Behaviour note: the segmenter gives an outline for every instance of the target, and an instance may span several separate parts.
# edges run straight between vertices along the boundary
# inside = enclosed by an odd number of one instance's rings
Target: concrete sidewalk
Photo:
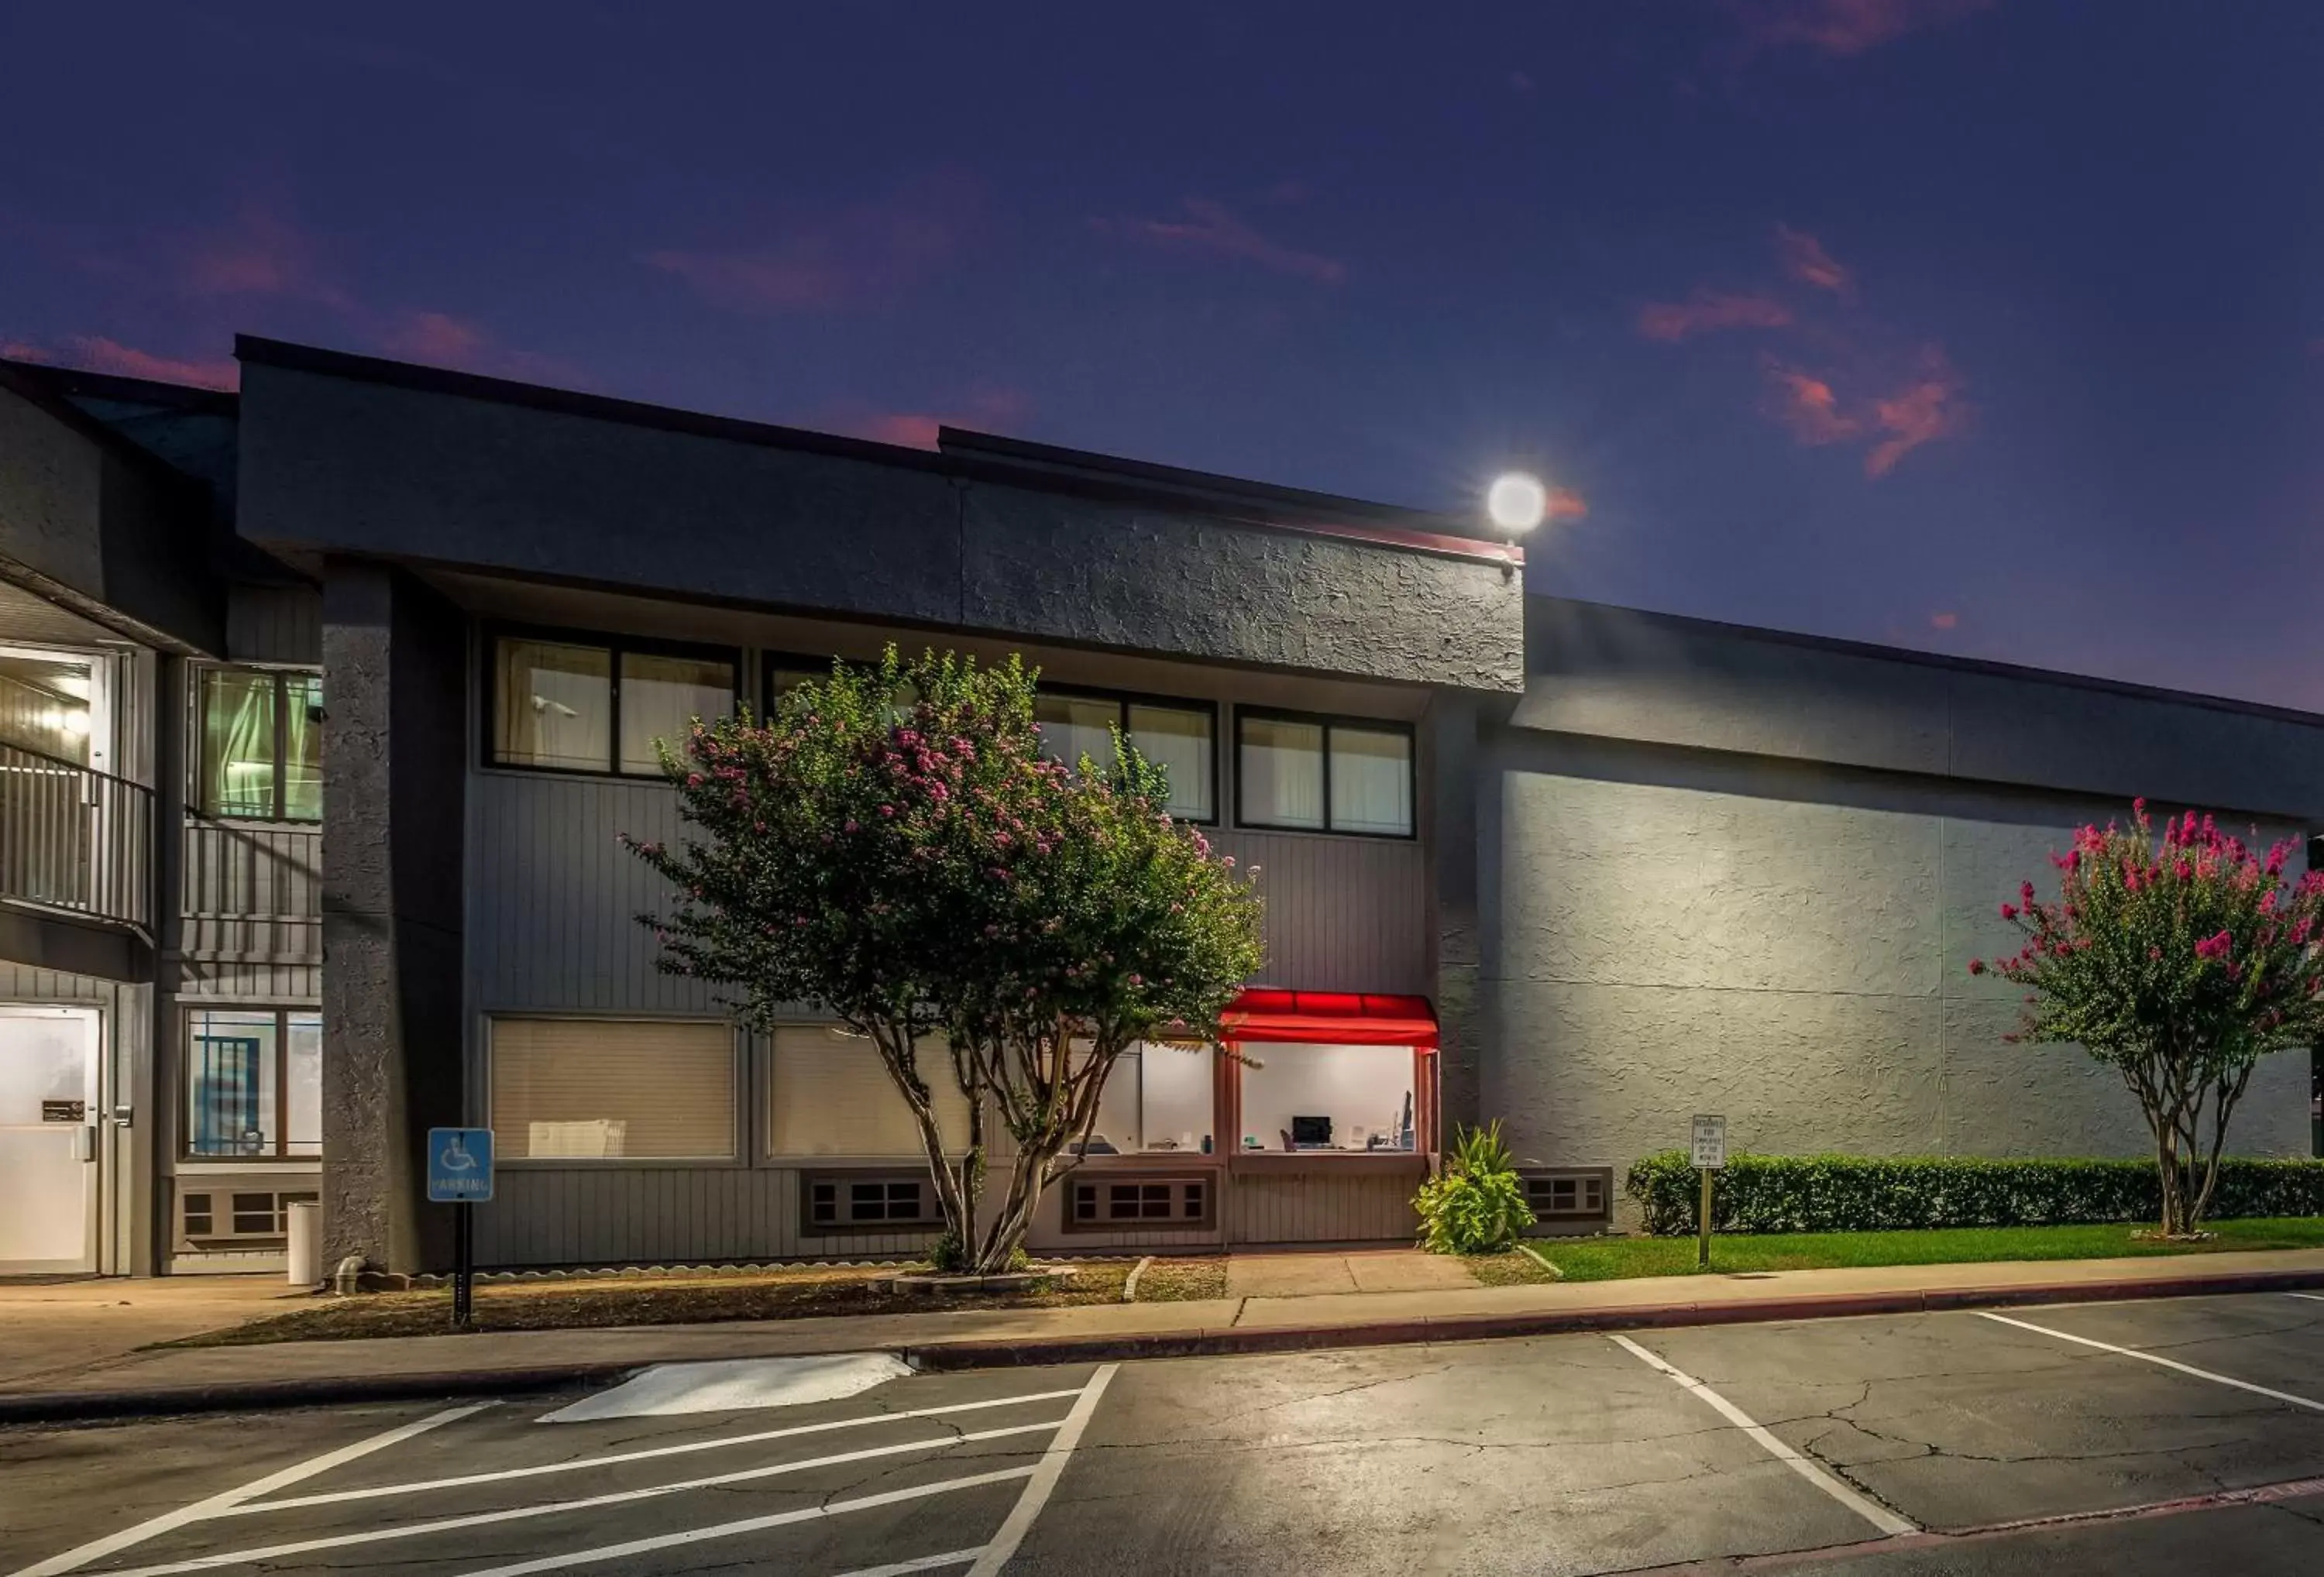
[[[2324,1250],[2121,1259],[1902,1267],[1662,1277],[1619,1281],[1010,1310],[967,1310],[745,1323],[318,1342],[138,1351],[80,1368],[0,1379],[0,1422],[514,1391],[609,1378],[659,1362],[881,1350],[899,1351],[921,1368],[956,1368],[1480,1339],[1579,1330],[1714,1323],[1953,1308],[2324,1287]]]
[[[0,1392],[81,1372],[143,1346],[196,1335],[291,1308],[310,1295],[290,1287],[280,1273],[263,1276],[194,1276],[140,1278],[112,1277],[0,1283]]]

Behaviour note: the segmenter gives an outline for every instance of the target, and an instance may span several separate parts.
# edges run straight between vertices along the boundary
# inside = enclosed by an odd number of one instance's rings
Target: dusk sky
[[[1565,511],[1530,547],[1534,589],[2324,709],[2324,5],[2009,0],[1606,0],[1598,4],[589,5],[66,5],[0,0],[0,352],[123,373],[226,383],[237,329],[761,420],[925,444],[940,422],[1398,503],[1469,511],[1496,469],[1526,465],[1563,488]]]

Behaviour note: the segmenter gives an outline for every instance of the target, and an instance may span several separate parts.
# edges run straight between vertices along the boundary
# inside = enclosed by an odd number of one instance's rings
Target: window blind
[[[783,1157],[919,1157],[924,1154],[917,1125],[902,1095],[895,1087],[876,1049],[870,1042],[818,1027],[778,1028],[773,1036],[770,1092],[770,1154]],[[967,1103],[953,1076],[949,1056],[941,1046],[922,1046],[918,1056],[921,1074],[930,1088],[939,1126],[948,1148],[964,1148],[967,1137]]]
[[[492,1120],[499,1152],[511,1158],[561,1157],[613,1159],[717,1159],[733,1157],[736,1102],[733,1028],[722,1021],[495,1019],[491,1032]]]

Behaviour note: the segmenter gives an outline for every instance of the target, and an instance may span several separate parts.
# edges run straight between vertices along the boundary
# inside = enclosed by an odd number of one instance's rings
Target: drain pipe
[[[334,1295],[344,1296],[352,1296],[359,1291],[359,1278],[366,1262],[361,1254],[349,1254],[339,1262],[332,1275]]]

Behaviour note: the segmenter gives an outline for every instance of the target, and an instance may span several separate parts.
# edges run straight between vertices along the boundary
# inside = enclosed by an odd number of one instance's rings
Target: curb
[[[899,1350],[899,1356],[918,1370],[947,1370],[1074,1362],[1312,1351],[1315,1349],[1487,1340],[1563,1333],[1785,1321],[2324,1288],[2324,1271],[2302,1270],[2112,1282],[1803,1296],[1704,1305],[1683,1304],[1309,1326],[1238,1327],[1138,1337],[1065,1338],[1021,1342],[958,1342]]]
[[[948,1371],[1081,1362],[1295,1352],[1333,1348],[1475,1341],[1563,1333],[1743,1323],[2324,1288],[2324,1270],[2246,1272],[2147,1280],[1798,1296],[1705,1305],[1692,1303],[1302,1326],[1230,1327],[1145,1335],[935,1342],[893,1350],[918,1371]],[[0,1425],[88,1421],[375,1402],[523,1394],[623,1379],[659,1360],[636,1359],[521,1369],[287,1379],[137,1389],[0,1394]]]

